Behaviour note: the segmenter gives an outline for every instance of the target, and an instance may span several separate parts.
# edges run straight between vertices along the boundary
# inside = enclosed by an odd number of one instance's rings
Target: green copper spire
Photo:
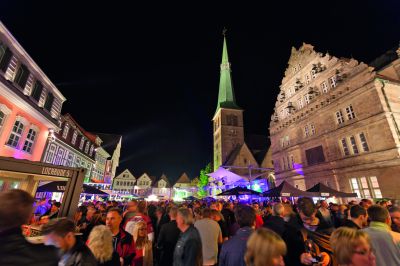
[[[225,31],[225,29],[223,33],[224,35],[224,41],[223,48],[222,61],[220,67],[221,71],[220,72],[220,77],[219,92],[217,108],[216,113],[220,108],[237,109],[242,109],[236,105],[235,98],[231,77],[231,72],[227,49]]]

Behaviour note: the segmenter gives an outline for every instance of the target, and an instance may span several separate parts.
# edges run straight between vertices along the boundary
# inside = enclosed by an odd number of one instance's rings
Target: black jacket
[[[361,229],[360,227],[351,220],[347,219],[342,226],[347,227],[353,228],[358,230]]]
[[[96,266],[97,262],[94,256],[90,250],[80,239],[76,239],[76,242],[74,246],[67,252],[63,254],[60,260],[60,262],[64,262],[64,266]]]
[[[46,246],[42,244],[33,244],[27,241],[23,235],[20,228],[15,228],[0,232],[0,266],[15,266],[19,265],[42,266],[57,266],[59,258],[58,257],[58,253],[56,248],[52,246]]]
[[[192,224],[185,232],[181,234],[178,240],[174,252],[173,266],[199,266],[203,265],[202,250],[202,246],[201,239],[199,233],[195,227]]]
[[[177,243],[180,234],[180,230],[178,228],[175,220],[174,220],[162,225],[158,238],[157,243],[157,248],[159,256],[158,255],[158,260],[160,265],[171,266],[173,263],[173,255],[176,243]]]
[[[273,215],[269,216],[265,219],[263,226],[272,230],[278,234],[282,237],[283,234],[285,230],[285,222],[283,218],[279,216],[271,216]]]

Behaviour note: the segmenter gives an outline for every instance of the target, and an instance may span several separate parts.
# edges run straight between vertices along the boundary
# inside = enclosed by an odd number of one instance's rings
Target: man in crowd
[[[198,231],[193,225],[193,218],[190,210],[186,208],[179,208],[177,214],[176,221],[178,229],[182,232],[179,238],[175,247],[173,265],[176,266],[200,266],[203,264],[202,253],[202,245],[200,236]]]
[[[367,226],[368,224],[368,218],[367,211],[361,206],[359,205],[355,205],[350,208],[350,219],[348,219],[344,222],[343,226],[353,228],[358,230],[363,228]]]
[[[265,220],[265,222],[263,226],[270,229],[274,231],[281,236],[282,236],[285,229],[285,222],[283,218],[284,216],[285,209],[283,204],[281,203],[276,203],[273,207],[273,215],[268,216]]]
[[[255,226],[255,210],[249,206],[242,205],[244,206],[238,206],[235,211],[235,217],[240,227],[236,234],[223,244],[219,258],[219,266],[245,266],[244,257],[246,249],[247,240],[251,234],[254,230]]]
[[[123,224],[122,222],[124,229],[126,225],[126,224],[131,218],[135,216],[137,211],[138,201],[136,200],[132,200],[127,203],[127,207],[123,215]]]
[[[222,234],[221,229],[218,223],[211,219],[212,209],[207,208],[202,211],[202,219],[196,221],[194,225],[198,231],[200,235],[202,244],[203,265],[216,265],[218,258],[218,244],[222,243]]]
[[[75,233],[75,227],[74,222],[66,218],[62,218],[58,219],[52,220],[47,224],[42,227],[42,232],[44,236],[44,240],[47,245],[53,245],[59,248],[61,252],[61,257],[58,265],[80,266],[81,265],[97,265],[97,261],[90,250],[85,244],[84,242],[76,238]]]
[[[376,261],[376,265],[400,265],[400,250],[396,244],[394,243],[399,241],[399,233],[393,232],[390,227],[391,219],[389,213],[387,209],[381,206],[377,205],[373,205],[366,210],[371,221],[368,228],[363,229],[370,237],[372,246],[375,251]]]
[[[400,208],[396,206],[394,206],[390,208],[389,211],[391,218],[392,225],[391,226],[392,230],[396,232],[400,233]]]
[[[132,265],[132,260],[135,256],[135,244],[132,236],[120,227],[122,221],[122,217],[121,212],[119,208],[110,208],[107,213],[106,220],[106,224],[110,229],[112,233],[113,237],[113,244],[114,250],[118,253],[120,257],[123,261],[123,265]]]
[[[369,207],[373,204],[371,200],[367,199],[362,199],[359,204],[361,206],[366,210],[368,210]]]
[[[172,266],[173,264],[173,255],[175,246],[178,240],[180,234],[180,230],[177,226],[176,220],[178,208],[176,207],[172,207],[169,212],[170,222],[166,223],[167,224],[162,225],[157,241],[157,248],[159,251],[159,257],[158,261],[160,262],[159,265]]]
[[[299,198],[297,205],[299,219],[298,219],[296,224],[292,223],[289,223],[283,235],[283,238],[287,245],[287,255],[285,258],[285,265],[299,265],[303,264],[308,265],[312,265],[314,259],[310,253],[311,252],[306,252],[305,246],[305,242],[311,240],[313,244],[312,249],[315,250],[319,249],[320,253],[316,254],[320,259],[323,266],[327,266],[331,261],[332,250],[329,243],[330,235],[334,228],[328,226],[323,219],[319,219],[316,217],[317,211],[316,207],[312,199],[307,197]]]
[[[327,225],[332,226],[333,226],[333,221],[331,211],[329,210],[329,206],[327,202],[325,200],[321,200],[320,202],[321,206],[318,210],[317,218],[318,216],[321,220],[321,218],[325,221]]]
[[[4,266],[25,265],[33,265],[56,266],[58,263],[58,258],[57,249],[52,246],[46,246],[42,244],[33,244],[27,241],[23,235],[20,227],[28,222],[30,217],[33,212],[33,207],[34,199],[30,194],[22,190],[12,190],[0,193],[0,261],[0,265]]]

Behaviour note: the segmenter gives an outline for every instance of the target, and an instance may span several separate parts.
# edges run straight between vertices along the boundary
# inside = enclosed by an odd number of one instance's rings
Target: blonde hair
[[[136,248],[140,249],[144,247],[147,242],[149,241],[147,233],[147,225],[145,221],[139,221],[134,225],[133,230],[133,237],[135,242]],[[146,233],[144,237],[139,237],[139,228],[140,228],[142,227],[146,228]]]
[[[247,250],[244,258],[247,265],[256,266],[273,266],[273,259],[286,254],[286,245],[280,236],[273,231],[266,228],[260,228],[251,234],[251,235],[247,242]]]
[[[110,230],[104,225],[98,225],[93,228],[88,238],[88,246],[91,251],[98,262],[103,263],[112,259],[113,250],[112,239],[112,234]]]
[[[354,253],[356,247],[361,244],[362,239],[365,239],[370,246],[370,240],[368,235],[364,232],[353,228],[345,227],[340,227],[333,232],[330,238],[330,242],[335,256],[337,260],[338,264],[351,264],[351,259]]]

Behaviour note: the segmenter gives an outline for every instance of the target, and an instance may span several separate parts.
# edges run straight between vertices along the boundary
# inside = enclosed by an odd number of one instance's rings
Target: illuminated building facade
[[[0,150],[0,156],[33,161],[40,161],[44,149],[48,138],[51,133],[59,131],[59,118],[63,102],[66,100],[60,92],[1,22],[0,23],[0,141],[1,145]],[[20,183],[3,178],[0,181],[0,189],[18,188]]]
[[[307,189],[319,182],[344,192],[357,192],[360,197],[371,198],[396,198],[400,191],[400,184],[395,180],[400,169],[400,132],[399,128],[400,96],[400,49],[395,48],[368,65],[351,58],[340,58],[316,52],[310,44],[304,44],[298,49],[292,48],[291,54],[276,103],[275,110],[270,123],[270,134],[273,159],[277,183],[285,180],[301,189]]]
[[[96,142],[92,135],[86,131],[74,120],[70,114],[66,114],[61,117],[61,129],[59,132],[55,132],[53,138],[49,138],[45,151],[42,157],[42,161],[46,163],[71,167],[81,167],[86,169],[84,182],[86,183],[90,182],[90,178],[92,174],[92,170],[95,165],[95,161],[96,149],[98,148],[99,140]]]

